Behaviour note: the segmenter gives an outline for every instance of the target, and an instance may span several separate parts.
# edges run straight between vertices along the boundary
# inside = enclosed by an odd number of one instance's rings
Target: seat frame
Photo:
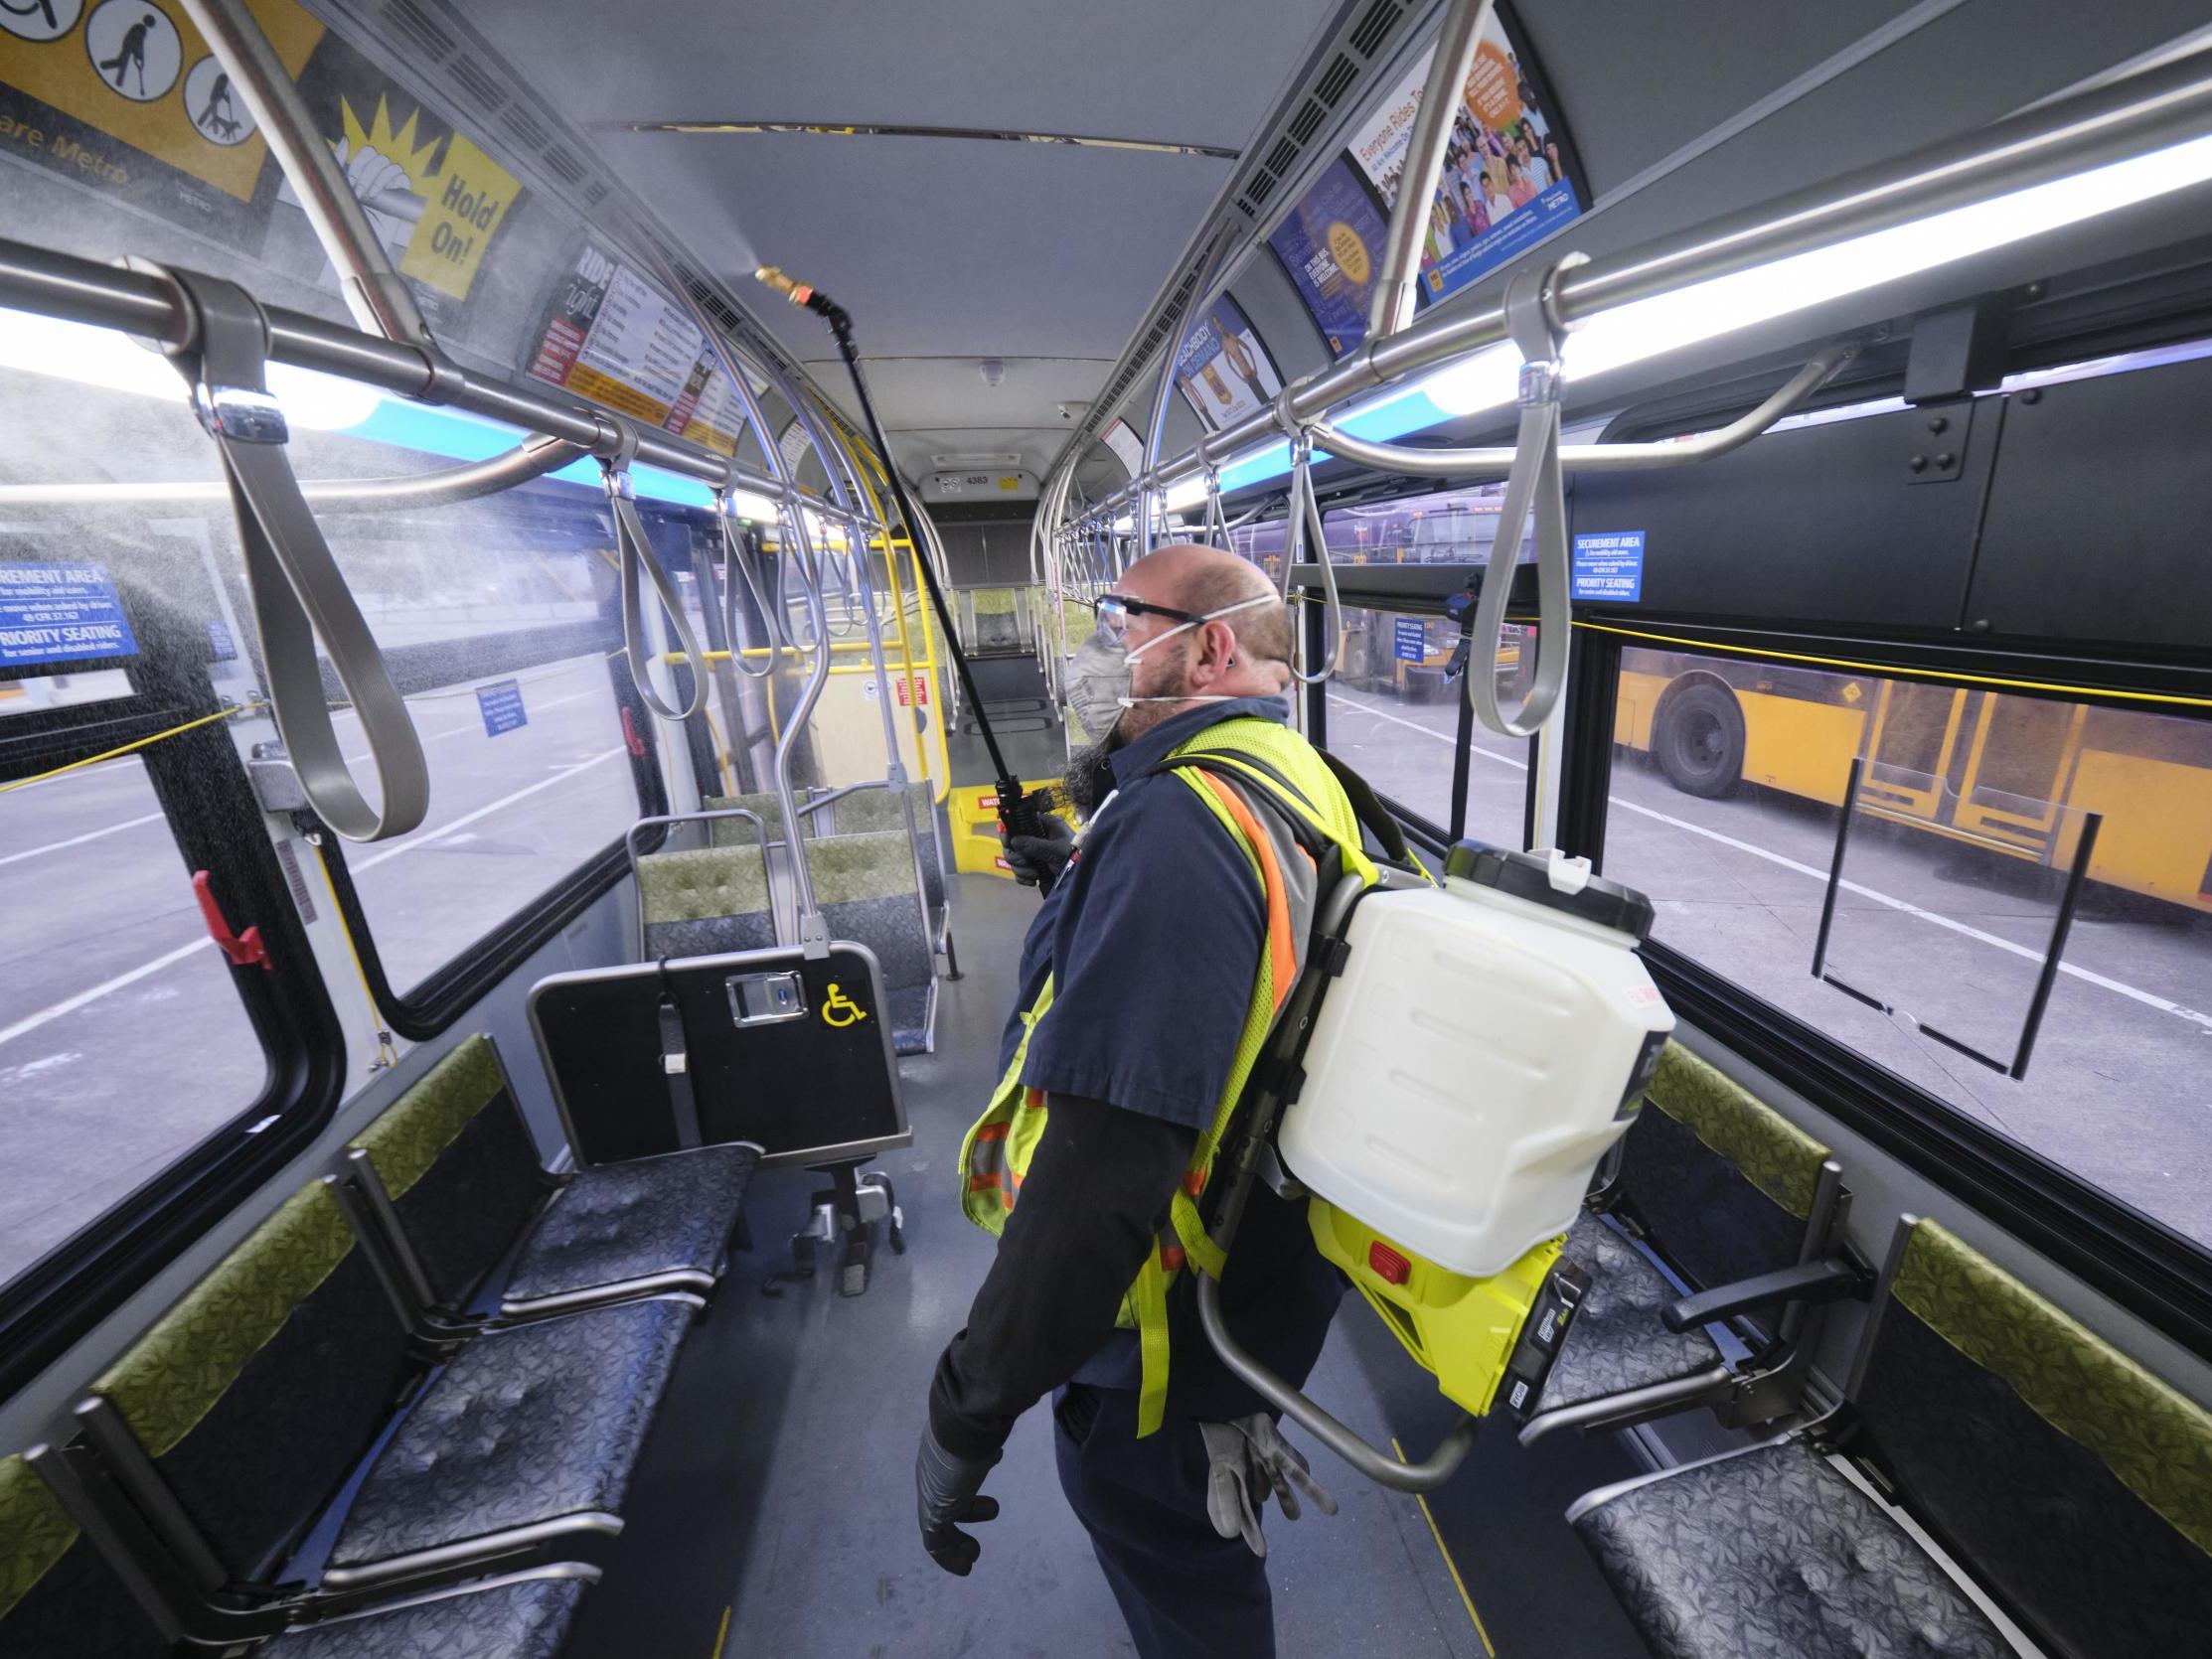
[[[1852,1253],[1845,1236],[1850,1197],[1837,1160],[1822,1161],[1799,1251],[1797,1294],[1759,1295],[1771,1276],[1731,1283],[1679,1299],[1664,1312],[1670,1326],[1675,1316],[1707,1310],[1700,1323],[1720,1323],[1755,1306],[1781,1304],[1774,1332],[1741,1367],[1723,1363],[1688,1375],[1534,1414],[1518,1431],[1524,1445],[1565,1428],[1586,1433],[1619,1429],[1700,1408],[1711,1408],[1724,1427],[1734,1429],[1769,1423],[1797,1411],[1804,1399],[1829,1302],[1851,1296],[1862,1299],[1875,1291],[1876,1278]],[[1606,1215],[1619,1188],[1617,1173],[1592,1195],[1595,1214]]]

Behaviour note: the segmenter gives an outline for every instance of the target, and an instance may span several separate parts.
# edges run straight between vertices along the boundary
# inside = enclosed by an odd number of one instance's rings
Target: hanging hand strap
[[[635,502],[635,487],[628,470],[637,448],[637,431],[625,421],[616,421],[620,444],[614,458],[602,460],[604,483],[617,530],[621,613],[626,653],[639,696],[651,711],[672,723],[688,720],[704,706],[707,684],[704,658],[677,591],[649,541]],[[680,710],[662,700],[652,681],[644,625],[641,573],[649,579],[667,615],[692,675],[691,697]]]
[[[198,322],[191,344],[168,352],[192,387],[195,411],[221,453],[236,516],[272,713],[308,802],[322,822],[348,840],[371,841],[404,834],[421,825],[428,805],[428,776],[419,738],[378,646],[340,572],[287,459],[287,421],[264,385],[268,343],[266,319],[255,301],[235,283],[193,272],[149,267],[179,286]],[[372,807],[355,781],[335,732],[317,648],[317,636],[361,724],[379,782],[381,806]]]
[[[751,565],[739,543],[739,534],[734,528],[727,492],[722,492],[716,499],[716,516],[721,537],[723,564],[721,580],[724,630],[731,662],[742,676],[756,679],[768,679],[776,672],[777,618]],[[760,615],[768,647],[758,673],[748,667],[737,626],[736,576],[740,576]]]
[[[1292,439],[1292,469],[1285,556],[1280,590],[1288,601],[1294,567],[1310,545],[1321,569],[1325,598],[1324,630],[1329,646],[1321,669],[1310,675],[1300,670],[1295,660],[1288,666],[1293,679],[1301,684],[1320,684],[1333,677],[1341,656],[1344,631],[1342,605],[1326,541],[1324,526],[1311,480],[1312,442],[1310,433],[1300,429]]]
[[[1473,651],[1465,681],[1474,713],[1490,729],[1510,737],[1531,737],[1550,715],[1564,687],[1571,649],[1570,552],[1566,535],[1559,445],[1563,379],[1560,357],[1565,331],[1548,310],[1549,290],[1558,273],[1583,259],[1572,254],[1554,265],[1522,268],[1507,284],[1503,306],[1509,332],[1524,358],[1519,379],[1519,419],[1512,463],[1472,631]],[[1535,671],[1518,714],[1509,718],[1499,705],[1496,683],[1497,668],[1523,528],[1533,512],[1538,558],[1539,612]]]

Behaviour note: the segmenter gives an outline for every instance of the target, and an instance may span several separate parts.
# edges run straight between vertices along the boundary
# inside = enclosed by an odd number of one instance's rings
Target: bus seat
[[[706,811],[740,809],[750,810],[760,818],[771,843],[785,838],[780,799],[772,790],[726,796],[708,796],[703,799],[702,808]],[[758,845],[758,837],[750,824],[742,820],[711,821],[709,826],[711,845]]]
[[[458,1561],[515,1555],[514,1529],[534,1528],[524,1559],[614,1530],[626,1484],[699,1298],[680,1294],[598,1308],[477,1336],[425,1379],[409,1353],[406,1323],[325,1180],[303,1187],[225,1258],[95,1381],[86,1410],[113,1418],[114,1438],[103,1441],[86,1422],[94,1452],[164,1486],[230,1576],[241,1582],[271,1584],[366,1458],[359,1489],[338,1524],[324,1585],[375,1583],[407,1570],[404,1554],[439,1548]],[[408,1401],[389,1437],[394,1402]]]
[[[757,843],[655,852],[636,859],[646,955],[651,958],[690,957],[772,947],[776,942],[767,866]],[[734,827],[750,832],[751,825],[731,820]]]
[[[804,844],[831,937],[863,944],[876,957],[893,1030],[894,1050],[903,1056],[930,1050],[936,986],[932,943],[923,926],[917,895],[911,846],[902,830],[810,838]]]
[[[1955,1562],[2044,1649],[2090,1659],[2198,1651],[2212,1619],[2212,1415],[1938,1225],[1910,1219],[1900,1227],[1845,1410],[1811,1433],[1586,1495],[1568,1516],[1659,1659],[1785,1653],[1816,1659],[1887,1651],[2001,1658],[2014,1650],[1888,1510],[1842,1473],[1829,1454],[1838,1446],[1874,1467],[1901,1510],[1942,1541]]]
[[[167,1659],[175,1647],[170,1633],[144,1608],[24,1456],[0,1458],[0,1651],[16,1659]],[[395,1655],[466,1654],[475,1659],[553,1659],[566,1635],[582,1590],[599,1573],[578,1563],[561,1565],[465,1584],[377,1605],[318,1624],[299,1626],[258,1643],[242,1636],[224,1649],[264,1659],[389,1659]]]
[[[565,1640],[583,1591],[596,1572],[566,1564],[392,1601],[365,1611],[294,1628],[255,1652],[255,1659],[389,1659],[454,1655],[474,1659],[553,1659]]]
[[[922,880],[930,911],[941,927],[946,905],[945,875],[940,861],[936,807],[929,782],[917,782],[906,787],[912,803]],[[862,789],[840,798],[828,809],[834,816],[834,832],[841,834],[893,830],[905,833],[906,822],[897,797],[885,789]]]
[[[400,1248],[412,1250],[440,1306],[455,1314],[467,1309],[503,1260],[513,1261],[499,1293],[501,1313],[514,1317],[670,1288],[711,1289],[720,1277],[759,1150],[746,1143],[711,1145],[556,1176],[543,1168],[495,1044],[481,1033],[464,1039],[354,1139],[352,1147],[367,1153],[398,1228]]]
[[[21,1454],[0,1458],[0,1650],[14,1659],[78,1659],[90,1653],[113,1659],[165,1659],[172,1645],[147,1613],[143,1612],[53,1492]]]
[[[1591,1275],[1591,1289],[1578,1310],[1535,1412],[1520,1433],[1525,1442],[1563,1427],[1596,1428],[1663,1408],[1680,1411],[1734,1396],[1769,1419],[1795,1406],[1802,1364],[1790,1373],[1787,1386],[1752,1392],[1785,1356],[1775,1350],[1780,1310],[1747,1312],[1734,1326],[1756,1357],[1733,1367],[1704,1326],[1669,1331],[1661,1316],[1683,1293],[1653,1260],[1654,1253],[1694,1289],[1719,1287],[1798,1263],[1809,1248],[1821,1255],[1836,1231],[1842,1190],[1820,1176],[1829,1150],[1682,1045],[1670,1041],[1622,1147],[1619,1171],[1569,1233],[1565,1252]],[[1814,1331],[1797,1331],[1792,1352],[1809,1352]]]

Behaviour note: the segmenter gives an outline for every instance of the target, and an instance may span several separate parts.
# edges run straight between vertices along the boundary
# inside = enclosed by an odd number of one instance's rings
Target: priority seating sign
[[[118,658],[135,655],[138,649],[117,590],[104,569],[98,564],[0,562],[0,668]]]

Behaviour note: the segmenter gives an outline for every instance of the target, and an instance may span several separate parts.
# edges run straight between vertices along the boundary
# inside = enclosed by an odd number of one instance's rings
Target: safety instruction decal
[[[1640,529],[1599,533],[1579,533],[1574,536],[1571,593],[1572,600],[1608,603],[1640,603],[1645,551],[1645,532]]]
[[[1394,620],[1393,637],[1393,656],[1399,662],[1424,663],[1428,655],[1425,622],[1419,617],[1401,617]]]
[[[0,562],[0,668],[135,656],[138,649],[115,586],[101,565]]]
[[[477,687],[476,695],[487,737],[495,737],[528,725],[527,712],[518,680],[513,678]]]

